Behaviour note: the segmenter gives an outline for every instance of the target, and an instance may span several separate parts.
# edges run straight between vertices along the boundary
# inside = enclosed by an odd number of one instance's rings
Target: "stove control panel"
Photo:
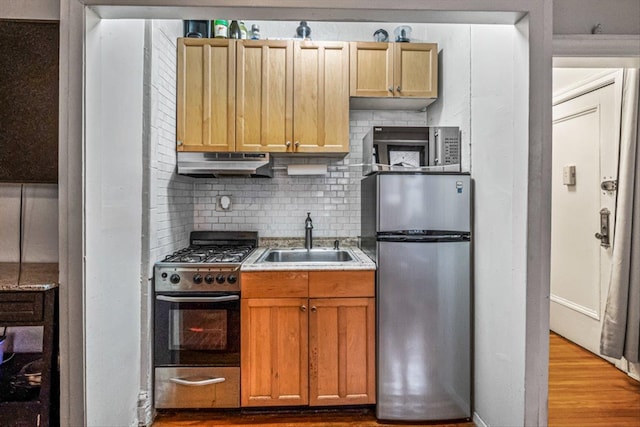
[[[239,273],[238,268],[220,267],[188,267],[160,266],[156,265],[154,269],[154,281],[155,291],[195,292],[210,291],[221,292],[219,291],[240,292]]]

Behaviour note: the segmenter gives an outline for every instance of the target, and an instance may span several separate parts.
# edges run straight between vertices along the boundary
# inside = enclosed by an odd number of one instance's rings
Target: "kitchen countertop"
[[[280,263],[276,262],[270,263],[255,263],[269,248],[265,247],[260,247],[249,256],[243,263],[240,270],[243,272],[260,271],[281,271],[304,270],[327,271],[362,270],[375,270],[377,265],[360,249],[356,247],[341,247],[341,249],[347,249],[351,251],[355,257],[355,261],[343,262],[319,263],[306,263],[302,262]]]
[[[44,291],[58,287],[59,272],[58,263],[22,263],[22,268],[20,273],[20,263],[0,263],[0,291]]]

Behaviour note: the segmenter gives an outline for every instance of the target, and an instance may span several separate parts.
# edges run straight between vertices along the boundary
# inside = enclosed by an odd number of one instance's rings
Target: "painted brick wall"
[[[176,175],[175,133],[176,113],[176,38],[182,34],[182,21],[170,20],[154,20],[151,29],[151,40],[150,111],[150,140],[148,161],[150,169],[149,182],[149,242],[150,262],[155,263],[167,254],[188,244],[188,233],[193,229],[194,215],[194,191],[193,178]]]
[[[426,113],[411,111],[363,111],[350,112],[350,153],[342,159],[322,158],[276,158],[274,178],[232,178],[196,180],[195,186],[194,223],[197,230],[256,230],[261,237],[304,237],[304,222],[307,212],[311,212],[314,224],[314,236],[330,238],[356,238],[360,232],[360,189],[362,154],[362,138],[374,125],[426,126]],[[329,173],[325,176],[287,176],[286,164],[317,163],[327,164]],[[228,212],[217,210],[217,200],[220,195],[229,195],[232,199],[232,209]]]

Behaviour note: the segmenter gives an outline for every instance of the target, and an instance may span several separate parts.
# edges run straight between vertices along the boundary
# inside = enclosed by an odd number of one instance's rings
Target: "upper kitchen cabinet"
[[[293,41],[256,41],[244,40],[237,42],[236,135],[235,150],[245,152],[291,152],[293,127]]]
[[[248,40],[178,39],[178,121],[177,134],[179,151],[247,152],[345,154],[349,151],[349,44],[341,42],[320,42],[269,40],[258,41]]]
[[[345,42],[312,42],[304,41],[294,43],[294,92],[293,103],[294,119],[292,152],[301,153],[348,153],[349,146],[349,44]]]
[[[392,109],[408,109],[425,107],[434,101],[437,97],[438,75],[438,48],[436,43],[396,43],[352,42],[351,47],[350,70],[350,85],[351,109],[373,109],[377,108]]]
[[[180,38],[177,45],[177,123],[176,134],[178,151],[205,152],[233,151],[235,147],[235,72],[236,44],[229,40],[214,39]]]

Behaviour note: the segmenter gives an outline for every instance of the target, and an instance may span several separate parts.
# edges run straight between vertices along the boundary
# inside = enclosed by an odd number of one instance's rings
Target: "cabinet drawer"
[[[155,408],[238,408],[240,401],[240,369],[235,367],[207,368],[167,368],[155,368]],[[206,384],[215,380],[220,381],[212,384]]]
[[[242,273],[241,280],[241,298],[306,298],[308,295],[308,281],[309,273],[305,271],[274,271],[268,272]]]
[[[313,271],[309,272],[309,297],[373,297],[375,294],[375,272],[372,270],[365,270],[361,271]]]
[[[43,292],[0,292],[0,324],[3,322],[38,322],[43,320]]]

